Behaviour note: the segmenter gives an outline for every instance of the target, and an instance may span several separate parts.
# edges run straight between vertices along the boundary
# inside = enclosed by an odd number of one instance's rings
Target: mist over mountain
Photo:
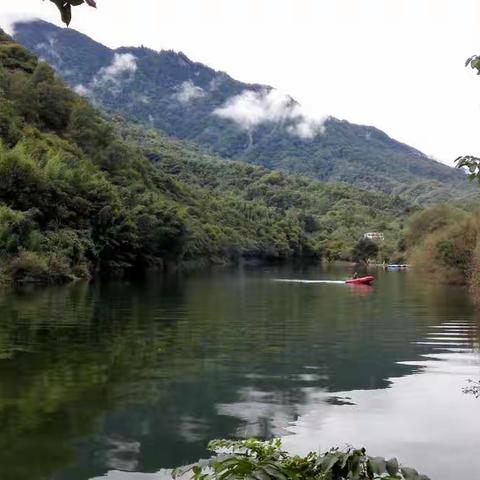
[[[377,128],[353,124],[336,118],[313,118],[292,98],[269,86],[243,83],[232,78],[227,74],[192,61],[182,53],[167,51],[158,52],[144,47],[124,47],[113,50],[72,29],[63,29],[43,21],[15,24],[15,38],[53,66],[70,86],[99,106],[163,131],[176,138],[194,142],[225,158],[245,161],[269,168],[298,173],[325,181],[342,181],[365,189],[400,195],[425,204],[469,197],[475,192],[463,173],[434,160],[415,149],[393,139]]]

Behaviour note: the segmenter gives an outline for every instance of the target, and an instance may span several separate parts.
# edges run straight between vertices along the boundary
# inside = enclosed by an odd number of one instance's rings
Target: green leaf
[[[280,471],[278,467],[276,465],[272,464],[268,464],[263,466],[263,468],[271,478],[277,479],[280,480],[287,480],[287,478],[282,471]]]
[[[268,473],[263,469],[258,469],[254,471],[253,471],[252,475],[255,479],[256,480],[270,480],[270,477]]]
[[[386,469],[389,474],[389,475],[394,476],[398,474],[399,470],[399,463],[397,459],[396,458],[392,458],[386,462]]]
[[[330,453],[326,455],[322,461],[322,468],[325,472],[329,472],[337,462],[340,458],[338,453]]]
[[[59,10],[61,14],[62,21],[68,26],[70,24],[72,17],[72,9],[71,11],[72,6],[79,6],[85,3],[90,6],[96,8],[96,4],[95,0],[49,0],[56,5]]]

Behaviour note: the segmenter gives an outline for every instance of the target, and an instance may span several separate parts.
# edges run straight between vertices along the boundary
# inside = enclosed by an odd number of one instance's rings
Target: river
[[[356,288],[344,284],[277,281],[281,279],[340,280],[349,274],[345,267],[292,265],[231,268],[167,276],[152,274],[143,279],[0,292],[0,477],[4,480],[153,480],[162,476],[151,474],[205,457],[208,439],[254,436],[264,438],[281,435],[288,450],[301,453],[336,446],[365,446],[371,455],[393,456],[437,480],[474,477],[480,469],[480,400],[462,392],[469,378],[480,378],[479,323],[465,289],[436,285],[412,272],[374,270],[377,280],[373,288]]]

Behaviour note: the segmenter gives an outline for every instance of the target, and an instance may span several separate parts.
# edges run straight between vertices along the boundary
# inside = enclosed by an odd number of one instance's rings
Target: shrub
[[[48,271],[48,264],[46,258],[34,252],[24,251],[10,261],[6,268],[7,275],[11,278],[14,283],[23,283],[30,282],[47,283],[49,278]]]
[[[415,246],[409,250],[409,260],[417,268],[437,277],[442,278],[445,282],[455,284],[466,284],[472,276],[472,270],[475,266],[474,255],[480,230],[479,216],[477,211],[471,214],[463,213],[455,219],[449,215],[441,221],[438,219],[434,221],[435,228],[424,228],[422,236],[418,236],[415,240]],[[428,211],[424,218],[431,218]]]
[[[414,216],[410,224],[407,237],[407,244],[409,248],[413,248],[420,243],[430,234],[435,232],[444,230],[449,225],[456,224],[468,217],[467,213],[459,209],[445,205],[438,205],[424,210]]]
[[[31,251],[22,251],[19,255],[11,259],[8,263],[5,269],[5,274],[10,278],[13,283],[39,283],[43,284],[64,283],[72,280],[75,278],[67,258],[60,254],[51,254],[47,256]]]
[[[177,469],[173,476],[177,478],[193,472],[193,480],[240,480],[244,479],[271,480],[285,480],[289,479],[298,480],[368,480],[372,479],[397,480],[429,480],[426,476],[420,474],[412,468],[400,467],[396,459],[386,460],[379,457],[368,457],[364,449],[349,449],[345,451],[333,449],[323,454],[311,453],[304,457],[290,455],[281,449],[281,440],[273,440],[266,442],[261,442],[254,439],[239,441],[218,440],[209,443],[209,449],[218,455],[213,458],[182,469]]]
[[[70,265],[68,259],[64,255],[58,254],[53,254],[48,257],[48,279],[49,283],[63,283],[72,280],[72,275]]]
[[[366,262],[370,259],[376,258],[379,250],[377,243],[367,238],[361,238],[357,243],[352,250],[352,254],[351,255],[354,261],[359,262]]]

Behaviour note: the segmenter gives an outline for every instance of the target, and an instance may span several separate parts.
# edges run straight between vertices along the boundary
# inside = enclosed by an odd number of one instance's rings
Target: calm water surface
[[[243,268],[166,277],[158,275],[139,281],[118,281],[95,285],[79,284],[60,288],[0,293],[0,479],[5,480],[155,480],[162,476],[155,473],[205,457],[207,440],[220,437],[284,437],[284,445],[294,453],[345,445],[364,446],[374,455],[396,456],[437,480],[472,478],[471,472],[480,471],[480,401],[461,392],[468,379],[480,377],[479,323],[464,289],[440,287],[416,276],[414,272],[375,272],[379,280],[374,288],[356,288],[341,284],[279,282],[275,279],[342,279],[348,274],[344,268],[284,267]]]

